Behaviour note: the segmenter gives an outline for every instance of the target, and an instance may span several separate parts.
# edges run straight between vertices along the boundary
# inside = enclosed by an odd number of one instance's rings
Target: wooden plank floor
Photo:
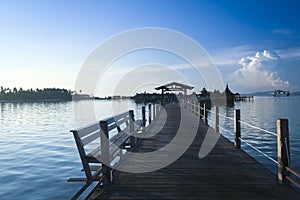
[[[200,148],[208,128],[205,124],[200,123],[197,134],[192,144],[180,158],[168,166],[154,172],[142,173],[134,173],[116,172],[111,186],[103,193],[99,197],[97,189],[94,191],[90,199],[188,199],[286,199],[300,199],[300,192],[288,186],[282,186],[277,183],[276,176],[241,150],[234,149],[233,144],[221,135],[212,151],[205,157],[200,160],[198,156]],[[159,116],[153,123],[151,129],[148,129],[149,133],[159,126],[163,127],[159,133],[149,138],[145,138],[134,151],[139,152],[145,152],[154,151],[166,145],[175,135],[180,122],[180,114],[178,106],[174,105],[169,105],[164,113]],[[196,116],[188,112],[184,112],[182,117],[191,121],[196,121]],[[125,165],[130,165],[130,163],[125,163]]]

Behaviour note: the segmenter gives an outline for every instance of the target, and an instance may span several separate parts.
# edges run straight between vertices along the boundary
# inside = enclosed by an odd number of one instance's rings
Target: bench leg
[[[79,198],[77,197],[80,197],[81,194],[90,186],[92,182],[88,182],[74,195],[71,199],[71,200],[75,200]]]
[[[110,167],[107,166],[103,164],[103,168],[102,166],[103,172],[103,184],[105,187],[109,185],[110,185],[111,181],[111,172]]]
[[[120,160],[122,160],[123,156],[123,149],[122,148],[118,148],[120,149],[119,152],[120,156],[119,154],[120,157]]]

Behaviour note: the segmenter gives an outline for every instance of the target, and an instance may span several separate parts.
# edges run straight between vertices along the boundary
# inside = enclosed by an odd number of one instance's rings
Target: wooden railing
[[[289,136],[288,119],[277,119],[277,133],[272,132],[250,124],[242,121],[240,116],[241,114],[239,109],[234,109],[234,117],[229,117],[219,114],[219,106],[214,106],[214,112],[207,109],[205,104],[202,105],[197,101],[185,99],[181,101],[182,107],[187,109],[191,112],[197,115],[204,123],[204,124],[208,125],[208,113],[214,114],[213,121],[215,132],[219,133],[220,129],[224,130],[228,132],[234,136],[234,146],[237,150],[241,148],[241,142],[243,142],[269,159],[276,163],[278,167],[278,172],[277,176],[278,178],[278,182],[283,185],[288,185],[291,183],[300,189],[300,173],[291,167],[290,158],[290,147]],[[277,161],[244,140],[242,139],[241,134],[241,124],[264,132],[272,135],[277,137],[277,150],[278,156]],[[220,126],[219,121],[219,117],[223,117],[232,120],[234,124],[233,135],[231,132]]]

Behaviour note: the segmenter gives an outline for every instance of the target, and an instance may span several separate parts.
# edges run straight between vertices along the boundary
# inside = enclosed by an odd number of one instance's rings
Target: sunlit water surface
[[[81,164],[72,134],[68,131],[76,126],[93,123],[94,118],[102,119],[110,116],[130,109],[134,109],[140,111],[132,101],[96,101],[94,105],[95,111],[92,116],[85,110],[92,101],[82,101],[74,103],[70,102],[24,103],[0,103],[0,167],[1,171],[0,176],[0,199],[70,199],[84,183],[67,183],[69,177],[82,177]],[[75,114],[81,116],[74,117],[74,110],[79,111]],[[75,119],[80,120],[75,124]],[[140,117],[137,113],[136,117]]]

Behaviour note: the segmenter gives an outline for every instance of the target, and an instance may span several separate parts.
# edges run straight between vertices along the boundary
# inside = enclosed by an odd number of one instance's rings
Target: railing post
[[[157,104],[156,111],[156,116],[157,116],[161,109],[161,105],[159,104]]]
[[[189,109],[189,100],[186,100],[186,107],[188,111]]]
[[[215,132],[218,133],[219,133],[219,108],[216,104],[215,109]]]
[[[148,112],[149,112],[148,116],[149,114],[148,119],[149,117],[148,121],[149,119],[149,125],[151,123],[152,117],[152,113],[150,112],[152,112],[151,108],[151,104],[148,105]]]
[[[199,109],[200,113],[199,111],[200,115],[200,119],[203,119],[203,107],[202,107],[200,102],[199,101],[200,106],[199,104]]]
[[[289,181],[285,177],[291,173],[286,170],[287,169],[285,168],[289,166],[290,157],[290,153],[289,136],[288,119],[277,119],[277,131],[278,159],[278,179],[279,183],[285,185],[289,185]]]
[[[196,103],[194,99],[192,107],[192,113],[194,113],[195,115],[196,111],[195,113],[196,109]]]
[[[136,140],[136,136],[134,130],[134,112],[133,110],[129,110],[129,117],[130,117],[129,121],[130,135],[131,133],[130,139],[130,143],[131,147],[135,146],[136,142],[135,144]]]
[[[240,137],[241,139],[241,134],[240,117],[240,111],[239,109],[235,109],[234,112],[234,145],[236,149],[240,149],[241,147],[241,142]]]
[[[208,118],[207,114],[206,105],[204,102],[203,107],[203,111],[204,115],[203,113],[204,117],[204,122],[206,126],[208,123],[207,116]]]
[[[111,182],[111,177],[110,162],[109,143],[109,138],[108,125],[107,121],[100,121],[100,127],[102,132],[101,139],[101,155],[102,161],[103,179],[103,184],[104,186],[108,186]],[[104,160],[104,164],[103,162]]]
[[[201,106],[200,102],[197,102],[198,109],[199,119],[200,121],[201,117]]]
[[[142,119],[143,125],[145,128],[146,122],[145,110],[145,106],[142,106]]]
[[[156,109],[156,104],[153,104],[152,108],[153,106],[153,119],[157,118],[156,117],[156,111],[155,107]]]

